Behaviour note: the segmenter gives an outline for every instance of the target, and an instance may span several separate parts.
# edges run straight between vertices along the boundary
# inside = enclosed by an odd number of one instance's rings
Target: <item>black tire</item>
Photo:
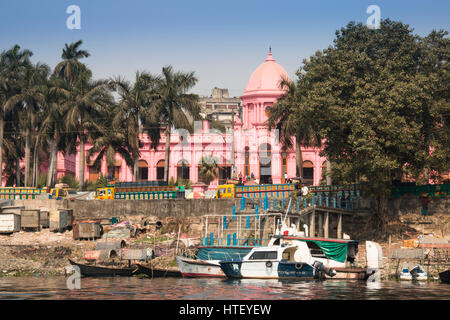
[[[272,266],[272,262],[271,261],[267,261],[266,263],[266,267],[269,268],[273,267]]]
[[[297,270],[301,270],[303,266],[303,264],[301,263],[296,263],[295,266],[296,271]]]

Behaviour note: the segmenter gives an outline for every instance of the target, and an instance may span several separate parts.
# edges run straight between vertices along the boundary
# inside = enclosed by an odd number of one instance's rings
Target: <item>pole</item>
[[[175,255],[177,255],[178,250],[178,246],[180,237],[181,227],[181,223],[179,226],[178,236],[176,248]]]

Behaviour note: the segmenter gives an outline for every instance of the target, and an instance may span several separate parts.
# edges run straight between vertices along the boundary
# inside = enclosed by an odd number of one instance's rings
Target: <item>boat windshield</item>
[[[262,260],[273,259],[277,259],[277,251],[255,251],[249,258],[249,260]]]

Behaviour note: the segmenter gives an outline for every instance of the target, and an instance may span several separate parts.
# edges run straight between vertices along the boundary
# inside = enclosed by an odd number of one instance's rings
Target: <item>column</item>
[[[329,213],[328,211],[324,213],[324,217],[323,226],[324,237],[327,238],[329,237]]]
[[[311,237],[315,237],[315,210],[313,210],[309,215],[309,236]]]
[[[342,239],[342,213],[339,213],[338,216],[337,233],[337,237],[338,239]]]
[[[323,222],[324,212],[320,212],[322,213],[319,213],[319,237],[323,237],[324,232],[323,227]]]

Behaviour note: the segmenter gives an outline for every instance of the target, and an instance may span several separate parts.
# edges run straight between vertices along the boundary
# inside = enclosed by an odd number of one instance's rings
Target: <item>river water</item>
[[[292,280],[286,281],[246,279],[240,280],[172,278],[154,278],[154,279],[134,277],[98,278],[81,278],[80,289],[69,290],[67,286],[67,277],[51,277],[47,278],[37,277],[0,278],[0,299],[30,299],[35,300],[58,299],[89,299],[114,300],[118,299],[133,300],[142,300],[146,299],[157,300],[246,300],[250,299],[267,300],[290,299],[313,300],[323,299],[340,300],[408,300],[412,299],[431,300],[450,300],[450,285],[437,282],[423,282],[387,281],[375,282],[331,280],[325,281],[298,281]]]

